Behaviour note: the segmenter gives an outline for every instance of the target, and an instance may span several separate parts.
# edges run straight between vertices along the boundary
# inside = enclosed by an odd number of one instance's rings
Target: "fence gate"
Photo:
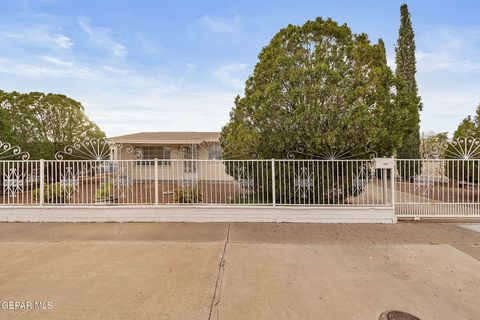
[[[460,137],[448,142],[442,142],[431,145],[423,155],[423,159],[396,159],[396,214],[401,217],[480,217],[480,139]]]

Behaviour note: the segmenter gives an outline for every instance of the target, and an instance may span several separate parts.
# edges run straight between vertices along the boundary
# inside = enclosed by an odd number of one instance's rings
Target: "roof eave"
[[[173,144],[177,145],[188,144],[200,144],[206,142],[219,142],[219,140],[217,139],[211,139],[189,140],[159,140],[137,139],[129,139],[113,138],[109,138],[111,139],[106,139],[115,143],[132,144]]]

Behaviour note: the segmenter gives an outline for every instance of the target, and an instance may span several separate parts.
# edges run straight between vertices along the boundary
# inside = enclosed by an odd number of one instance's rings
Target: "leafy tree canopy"
[[[2,142],[15,143],[14,139],[12,135],[10,123],[8,119],[8,114],[5,109],[0,108],[0,141]]]
[[[479,105],[476,110],[476,114],[473,118],[469,115],[464,119],[462,121],[459,125],[454,133],[454,138],[458,138],[462,137],[467,138],[467,137],[480,138],[480,105]]]
[[[0,90],[0,107],[3,123],[8,130],[1,132],[0,140],[20,146],[24,151],[28,151],[33,159],[53,159],[56,152],[62,150],[65,146],[86,138],[101,138],[105,135],[96,124],[89,120],[81,103],[60,94],[48,94],[37,92],[26,93],[12,92],[5,92]]]
[[[470,116],[470,115],[463,119],[454,133],[452,141],[445,150],[445,158],[454,159],[480,159],[480,152],[476,143],[476,140],[470,138],[480,139],[480,105],[476,108],[476,113],[474,117]],[[459,180],[470,183],[478,183],[479,179],[479,165],[478,161],[471,161],[467,162],[463,161],[452,161],[446,163],[446,171],[450,178]]]
[[[225,153],[231,158],[247,158],[252,150],[264,158],[285,158],[288,151],[300,144],[305,145],[309,153],[338,155],[348,150],[344,156],[352,156],[360,150],[374,150],[380,155],[391,155],[400,142],[400,124],[395,120],[394,95],[395,78],[386,63],[385,50],[382,40],[379,44],[372,44],[366,34],[353,34],[348,25],[340,25],[330,19],[318,18],[301,26],[290,25],[279,31],[261,52],[253,73],[246,82],[245,96],[236,98],[234,107],[230,114],[230,119],[222,131]]]

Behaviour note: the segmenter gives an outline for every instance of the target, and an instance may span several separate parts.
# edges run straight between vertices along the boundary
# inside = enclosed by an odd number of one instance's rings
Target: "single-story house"
[[[204,160],[217,160],[221,158],[220,132],[140,132],[107,138],[114,146],[111,155],[112,159],[125,160],[132,160],[133,172],[129,176],[135,179],[150,180],[155,178],[154,168],[155,160],[157,158],[158,174],[158,180],[232,180],[230,176],[225,173],[225,166],[223,161],[200,161]]]

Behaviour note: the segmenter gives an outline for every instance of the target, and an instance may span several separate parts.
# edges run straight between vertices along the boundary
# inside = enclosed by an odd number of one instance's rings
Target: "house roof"
[[[119,143],[146,144],[199,144],[203,142],[218,142],[220,137],[220,132],[179,132],[142,132],[118,136],[108,138],[108,140]]]

